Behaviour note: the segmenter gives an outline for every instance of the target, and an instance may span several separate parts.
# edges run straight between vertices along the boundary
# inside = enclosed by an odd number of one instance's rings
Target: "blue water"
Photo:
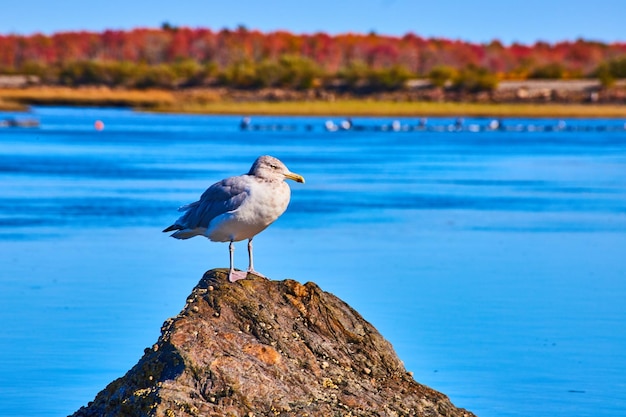
[[[3,416],[60,416],[72,413],[136,363],[145,348],[156,342],[162,322],[181,311],[187,296],[206,269],[228,266],[228,246],[198,238],[180,242],[160,232],[177,217],[176,207],[195,200],[206,187],[220,178],[245,172],[259,154],[274,154],[307,180],[306,184],[292,183],[292,205],[278,221],[255,239],[255,268],[273,279],[293,278],[301,282],[312,281],[350,303],[390,341],[416,380],[447,394],[455,404],[483,416],[618,416],[626,413],[626,132],[617,128],[603,131],[593,127],[624,126],[621,120],[566,120],[569,126],[584,125],[592,129],[569,131],[506,132],[390,131],[324,132],[324,118],[253,118],[254,123],[296,126],[290,131],[239,131],[240,117],[143,114],[121,109],[79,109],[35,107],[30,115],[0,113],[0,117],[35,117],[42,123],[39,129],[0,128],[0,409]],[[238,268],[247,268],[245,242],[238,244],[235,259]],[[391,123],[391,119],[363,119],[354,121],[368,127]],[[553,124],[557,121],[518,119],[506,124]],[[429,124],[446,126],[454,119],[432,119]],[[106,123],[103,132],[93,129],[95,119]],[[485,125],[489,120],[473,119],[465,122]]]

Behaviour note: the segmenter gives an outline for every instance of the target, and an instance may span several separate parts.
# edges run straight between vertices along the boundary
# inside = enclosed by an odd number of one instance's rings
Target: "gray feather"
[[[216,217],[227,212],[235,210],[241,205],[248,195],[247,181],[242,181],[240,176],[238,181],[231,178],[225,179],[209,187],[202,195],[198,201],[184,206],[179,209],[186,212],[174,224],[181,229],[186,229],[207,228],[212,220]]]

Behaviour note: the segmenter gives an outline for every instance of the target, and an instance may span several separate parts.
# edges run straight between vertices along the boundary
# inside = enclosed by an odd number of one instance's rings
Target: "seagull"
[[[303,177],[290,171],[279,159],[271,156],[260,156],[255,161],[247,174],[224,179],[212,185],[203,193],[198,201],[182,206],[178,210],[185,213],[162,232],[176,231],[170,236],[179,239],[186,239],[196,236],[203,236],[215,242],[229,242],[230,264],[228,279],[233,282],[246,277],[248,272],[260,275],[253,268],[253,238],[265,229],[285,212],[290,200],[290,188],[284,180],[290,179],[300,183],[306,182]],[[234,242],[248,239],[249,266],[247,273],[234,270]]]

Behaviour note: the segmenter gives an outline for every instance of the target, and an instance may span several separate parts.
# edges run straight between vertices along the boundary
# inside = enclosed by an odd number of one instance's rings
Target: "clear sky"
[[[91,0],[0,0],[0,34],[29,34],[40,32],[48,34],[60,31],[123,29],[139,27],[160,27],[163,21],[175,26],[204,27],[216,30],[241,26],[262,31],[285,30],[300,33],[327,32],[333,34],[349,32],[367,33],[374,30],[377,34],[400,35],[410,32],[426,37],[443,37],[484,43],[497,38],[507,44],[513,42],[532,43],[538,40],[552,42],[582,38],[607,42],[626,41],[626,0],[427,0],[327,0],[309,1],[287,0],[139,0]]]

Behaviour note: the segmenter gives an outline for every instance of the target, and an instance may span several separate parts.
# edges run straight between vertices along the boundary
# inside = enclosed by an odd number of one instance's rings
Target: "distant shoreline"
[[[221,90],[131,90],[100,87],[77,88],[38,86],[37,87],[0,89],[0,111],[26,111],[29,105],[56,105],[112,107],[127,107],[142,111],[195,114],[266,115],[298,116],[389,117],[433,117],[454,116],[477,117],[588,118],[626,118],[626,104],[510,102],[498,103],[486,101],[481,102],[459,101],[423,101],[403,100],[401,95],[376,96],[363,98],[325,96],[319,97],[280,91],[258,93],[249,91],[232,93]]]

